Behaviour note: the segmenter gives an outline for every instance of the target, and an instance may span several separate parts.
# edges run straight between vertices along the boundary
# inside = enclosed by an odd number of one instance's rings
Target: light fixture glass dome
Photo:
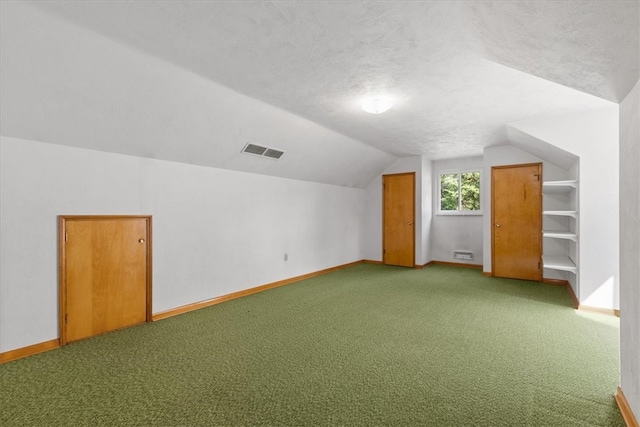
[[[362,109],[367,112],[373,114],[379,114],[384,112],[390,109],[393,105],[393,101],[391,97],[385,96],[378,96],[365,99],[362,104]]]

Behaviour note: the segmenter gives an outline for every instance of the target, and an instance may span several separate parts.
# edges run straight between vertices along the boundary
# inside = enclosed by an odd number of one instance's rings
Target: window
[[[439,173],[439,201],[438,214],[477,215],[481,214],[481,197],[480,193],[481,181],[481,174],[479,170],[474,170],[470,171],[450,171]]]

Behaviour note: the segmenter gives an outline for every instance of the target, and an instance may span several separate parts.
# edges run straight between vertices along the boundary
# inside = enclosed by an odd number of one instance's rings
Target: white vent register
[[[460,250],[455,250],[453,254],[454,259],[461,260],[473,260],[474,258],[473,253],[472,251]]]
[[[261,146],[255,144],[247,143],[243,149],[242,153],[248,154],[256,156],[268,158],[276,160],[279,160],[284,153],[284,151],[272,148]]]

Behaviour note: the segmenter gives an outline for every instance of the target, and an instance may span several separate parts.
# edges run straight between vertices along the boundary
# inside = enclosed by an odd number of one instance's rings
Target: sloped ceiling
[[[633,87],[638,79],[640,56],[639,34],[640,30],[640,3],[636,0],[610,0],[606,1],[494,1],[468,2],[468,18],[482,43],[483,56],[491,60],[519,70],[617,103],[621,102]]]
[[[239,2],[153,1],[32,2],[31,6],[195,74],[201,78],[289,112],[349,138],[395,156],[424,155],[433,159],[481,155],[484,147],[506,142],[505,123],[532,117],[614,107],[638,79],[638,1],[594,1],[588,0],[559,2],[524,1],[428,2],[341,2],[247,1]],[[398,100],[390,111],[378,116],[365,114],[359,106],[363,96],[386,92]],[[201,146],[185,144],[171,149],[177,160],[203,158]],[[94,110],[114,108],[97,102],[91,105]],[[393,158],[375,155],[379,162],[374,169]],[[66,91],[81,90],[69,84]]]

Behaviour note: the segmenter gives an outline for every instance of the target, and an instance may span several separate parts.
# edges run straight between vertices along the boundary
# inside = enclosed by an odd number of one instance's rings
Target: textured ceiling
[[[640,29],[640,6],[637,0],[592,1],[495,1],[469,2],[467,17],[482,43],[483,55],[489,59],[525,72],[619,103],[633,87],[638,79],[640,55],[639,35]]]
[[[579,1],[375,2],[253,2],[153,1],[84,2],[52,1],[33,3],[39,8],[193,72],[249,96],[277,106],[367,144],[396,155],[425,155],[434,159],[479,155],[485,146],[506,142],[505,123],[530,117],[606,107],[619,102],[638,79],[638,1]],[[372,116],[360,111],[362,97],[382,91],[398,99],[396,107],[381,116]]]

